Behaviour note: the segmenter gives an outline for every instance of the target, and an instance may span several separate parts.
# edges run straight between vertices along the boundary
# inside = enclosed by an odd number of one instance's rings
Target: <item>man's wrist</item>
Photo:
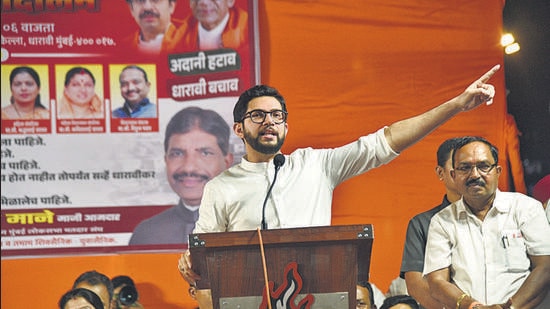
[[[481,306],[483,306],[483,304],[479,302],[475,301],[473,301],[468,307],[468,309],[476,309]]]
[[[468,297],[468,294],[464,293],[458,297],[456,301],[456,309],[460,309],[460,305],[463,300],[467,297]]]

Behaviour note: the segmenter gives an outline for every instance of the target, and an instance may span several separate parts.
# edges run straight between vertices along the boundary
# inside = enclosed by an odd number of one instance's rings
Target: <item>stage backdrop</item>
[[[467,85],[497,63],[503,64],[503,54],[499,43],[502,27],[503,0],[438,2],[430,1],[344,1],[330,0],[308,1],[259,1],[260,81],[278,88],[286,98],[289,111],[289,134],[282,152],[287,153],[301,147],[327,148],[339,146],[393,122],[425,111],[461,93]],[[370,280],[384,291],[398,274],[407,222],[414,215],[440,203],[444,189],[434,173],[436,148],[446,138],[464,135],[482,135],[502,149],[506,146],[504,133],[506,112],[504,76],[502,70],[491,79],[497,90],[494,103],[458,116],[406,151],[390,164],[349,180],[336,189],[333,204],[333,224],[369,223],[374,225],[374,242]],[[68,289],[76,276],[83,271],[95,269],[111,276],[122,274],[131,275],[136,281],[145,308],[192,308],[193,303],[187,295],[187,286],[177,273],[178,251],[148,252],[138,253],[115,253],[99,255],[74,255],[2,259],[2,308],[27,308],[37,300],[54,308],[59,296]],[[151,202],[164,198],[162,192],[151,188]],[[505,171],[500,180],[502,190],[507,190],[508,175]],[[72,24],[75,28],[95,27],[95,24],[82,24],[77,21]],[[2,37],[8,36],[4,23],[5,5],[3,1]],[[103,35],[112,36],[119,30],[101,29]],[[165,65],[166,59],[159,59],[157,67]],[[503,156],[499,159],[504,167],[507,159]],[[94,48],[89,52],[98,52],[103,48]],[[169,95],[158,91],[161,98]],[[26,297],[31,291],[33,298]]]

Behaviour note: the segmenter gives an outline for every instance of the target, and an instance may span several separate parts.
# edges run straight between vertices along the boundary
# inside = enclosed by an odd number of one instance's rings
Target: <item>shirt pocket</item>
[[[513,272],[517,272],[524,271],[528,269],[530,265],[530,261],[527,255],[526,248],[524,241],[523,236],[520,230],[516,229],[508,229],[501,232],[501,239],[505,254],[505,266],[509,271]]]

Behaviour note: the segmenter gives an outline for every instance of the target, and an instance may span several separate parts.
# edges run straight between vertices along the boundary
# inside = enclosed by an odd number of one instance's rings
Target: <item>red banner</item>
[[[67,253],[90,253],[156,249],[181,249],[185,243],[156,243],[128,245],[133,231],[141,222],[178,205],[181,201],[192,212],[197,208],[175,191],[169,182],[177,177],[168,173],[164,145],[166,126],[175,114],[185,108],[194,107],[214,111],[231,128],[233,123],[232,108],[239,94],[258,81],[257,31],[255,2],[251,0],[236,1],[234,6],[221,8],[219,13],[195,1],[149,0],[11,1],[2,1],[1,164],[1,214],[2,256],[22,256]],[[241,142],[230,130],[229,139],[230,165],[239,160],[244,151]]]

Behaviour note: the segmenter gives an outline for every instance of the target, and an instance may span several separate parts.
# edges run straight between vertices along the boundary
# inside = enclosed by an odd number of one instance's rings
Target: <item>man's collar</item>
[[[144,106],[150,103],[150,101],[147,97],[142,100],[134,107],[129,101],[125,100],[124,106],[127,108],[129,112],[131,112],[137,110],[142,106]]]

